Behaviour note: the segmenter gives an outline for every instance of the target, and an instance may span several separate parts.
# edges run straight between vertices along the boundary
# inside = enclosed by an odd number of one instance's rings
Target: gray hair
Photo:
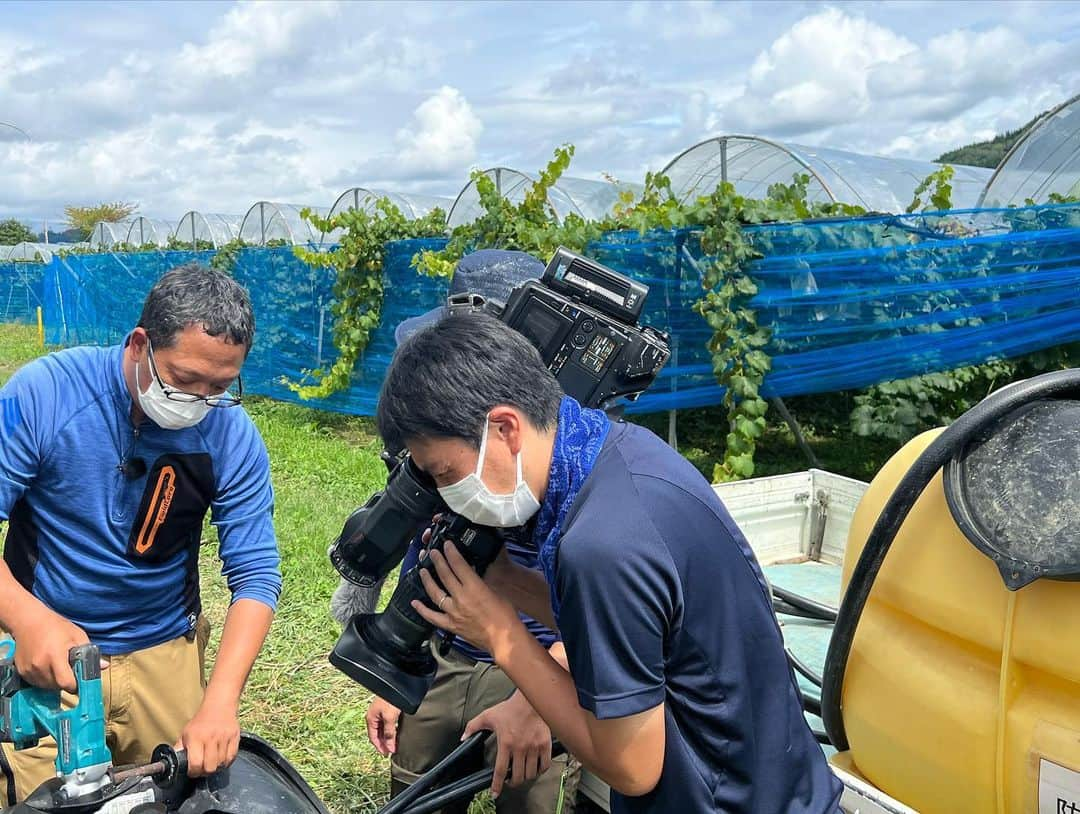
[[[212,337],[224,336],[226,341],[243,346],[249,351],[253,341],[255,321],[250,297],[246,289],[226,273],[192,262],[170,270],[153,287],[146,298],[138,324],[146,330],[155,349],[174,346],[178,334],[191,325],[199,325]]]

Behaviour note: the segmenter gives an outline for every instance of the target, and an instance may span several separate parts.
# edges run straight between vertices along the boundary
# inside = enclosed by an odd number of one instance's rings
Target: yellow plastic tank
[[[889,795],[926,814],[1080,814],[1080,582],[1038,580],[1015,592],[1008,591],[996,566],[970,543],[951,518],[940,471],[912,508],[884,562],[858,626],[843,685],[842,709],[850,750],[839,758]],[[898,481],[941,430],[935,430],[913,439],[890,460],[873,481],[854,515],[843,570],[844,588],[875,521]]]

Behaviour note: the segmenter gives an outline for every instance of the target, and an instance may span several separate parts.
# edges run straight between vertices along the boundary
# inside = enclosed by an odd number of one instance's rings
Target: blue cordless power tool
[[[51,736],[57,744],[56,776],[32,791],[14,811],[52,814],[133,813],[144,804],[162,799],[187,780],[187,755],[163,744],[155,749],[151,763],[115,770],[106,740],[106,727],[102,685],[101,656],[98,645],[88,644],[70,649],[69,658],[77,683],[77,703],[70,710],[63,707],[59,690],[48,690],[29,685],[18,675],[14,660],[16,643],[10,639],[0,641],[0,742],[11,742],[17,751],[36,746],[41,738]]]
[[[17,751],[36,746],[41,738],[51,736],[57,744],[56,769],[63,784],[55,791],[58,797],[73,800],[93,795],[110,784],[111,755],[106,743],[104,706],[102,691],[100,650],[96,645],[88,644],[70,649],[69,658],[77,683],[77,704],[69,710],[62,706],[59,691],[32,687],[21,678],[15,668],[15,641],[9,640],[0,641],[0,741],[12,743]]]

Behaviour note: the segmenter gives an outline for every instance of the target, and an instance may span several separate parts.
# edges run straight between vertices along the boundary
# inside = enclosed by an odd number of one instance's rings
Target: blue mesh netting
[[[754,245],[764,255],[750,271],[760,288],[752,303],[758,322],[771,328],[772,371],[766,378],[765,394],[781,396],[835,391],[1012,356],[1080,340],[1080,205],[1054,206],[771,224],[747,228]],[[646,308],[651,324],[667,325],[673,336],[673,357],[660,379],[633,409],[640,412],[717,404],[724,392],[716,385],[706,344],[711,333],[691,307],[700,295],[700,274],[705,262],[695,230],[644,236],[614,234],[590,248],[597,259],[651,286]]]
[[[42,285],[44,274],[44,265],[40,263],[24,262],[0,262],[0,321],[5,322],[36,323],[37,317],[37,308],[42,305]]]
[[[234,274],[251,294],[256,318],[256,341],[243,370],[245,391],[361,416],[373,414],[381,381],[394,349],[393,327],[402,320],[445,303],[447,282],[419,276],[411,266],[411,259],[419,250],[444,246],[444,240],[415,240],[390,243],[384,265],[385,299],[382,324],[375,331],[352,376],[352,387],[325,400],[302,402],[284,381],[304,381],[304,371],[330,366],[337,357],[332,335],[333,319],[329,309],[332,300],[333,270],[310,267],[297,258],[291,248],[251,248],[240,251]],[[168,270],[193,259],[207,264],[215,252],[168,251],[158,252],[76,255],[55,259],[47,268],[45,299],[47,341],[56,345],[119,343],[138,321],[142,303],[153,283]]]
[[[766,380],[766,393],[783,396],[839,390],[1018,354],[1080,340],[1080,205],[1005,209],[763,225],[747,229],[755,246],[765,255],[751,270],[761,289],[752,302],[759,321],[772,329],[773,370]],[[645,412],[718,403],[723,393],[715,382],[706,345],[711,333],[692,305],[701,297],[701,273],[705,263],[697,231],[610,234],[588,248],[594,258],[649,285],[645,322],[671,332],[673,358],[653,387],[631,410]],[[252,293],[258,325],[256,343],[243,373],[248,390],[282,399],[297,400],[280,379],[300,379],[304,370],[332,363],[331,271],[306,267],[289,248],[243,250],[235,274]],[[44,298],[49,341],[64,344],[117,342],[134,323],[146,291],[165,270],[194,257],[206,262],[213,253],[158,252],[57,258],[47,267]],[[311,406],[370,415],[394,346],[393,327],[444,302],[447,282],[419,276],[409,263],[417,250],[442,245],[438,240],[390,243],[385,269],[386,296],[382,320],[355,372],[351,389]]]
[[[773,372],[766,381],[777,395],[834,391],[1021,354],[1080,340],[1080,205],[1019,210],[986,210],[952,214],[861,219],[802,227],[796,224],[754,228],[754,241],[767,256],[756,264],[755,274],[763,286],[753,303],[761,318],[773,327]]]

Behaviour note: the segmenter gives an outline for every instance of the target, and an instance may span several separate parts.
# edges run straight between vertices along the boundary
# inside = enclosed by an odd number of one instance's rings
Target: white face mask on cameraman
[[[486,418],[481,440],[477,469],[458,482],[438,489],[439,493],[451,510],[478,525],[499,528],[508,528],[524,525],[540,508],[540,504],[523,478],[521,450],[516,454],[516,484],[514,490],[507,494],[494,494],[481,479],[490,423],[490,419]]]
[[[196,425],[205,417],[212,407],[204,401],[182,402],[170,400],[152,370],[149,388],[144,393],[139,383],[139,364],[137,361],[135,367],[136,387],[140,406],[145,415],[161,428],[169,430],[181,430]]]

